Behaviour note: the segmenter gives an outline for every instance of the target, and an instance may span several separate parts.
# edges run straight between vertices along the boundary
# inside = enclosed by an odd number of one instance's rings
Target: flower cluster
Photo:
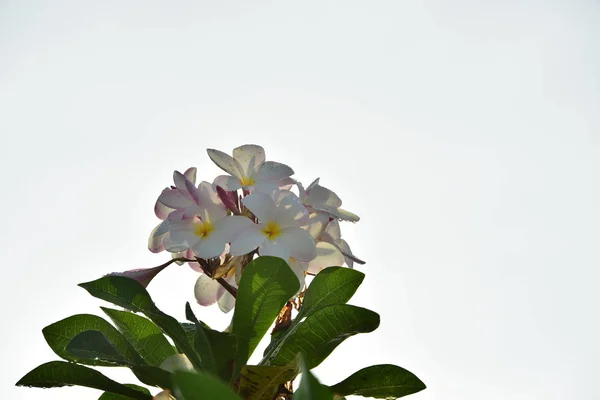
[[[175,171],[173,177],[174,185],[163,190],[155,204],[155,213],[162,221],[151,233],[148,246],[152,252],[169,251],[180,262],[186,262],[201,273],[195,287],[196,300],[203,306],[218,302],[220,309],[227,312],[233,308],[235,300],[226,288],[236,288],[243,269],[256,254],[283,258],[298,277],[303,288],[305,274],[316,274],[323,268],[345,264],[352,268],[354,262],[364,263],[353,255],[348,244],[341,237],[339,221],[357,222],[360,217],[341,208],[342,201],[334,192],[320,185],[318,178],[306,188],[291,177],[295,173],[290,167],[281,163],[266,160],[264,149],[256,145],[243,145],[233,150],[232,156],[217,150],[206,150],[212,161],[227,174],[218,176],[211,183],[204,181],[196,183],[196,168],[190,168],[183,173]]]

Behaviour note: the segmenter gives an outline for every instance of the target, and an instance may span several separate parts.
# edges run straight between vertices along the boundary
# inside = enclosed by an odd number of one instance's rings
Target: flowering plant
[[[392,399],[420,391],[426,387],[415,375],[400,367],[386,364],[370,366],[331,386],[321,384],[309,371],[321,363],[347,337],[376,330],[380,316],[372,311],[347,304],[364,279],[364,274],[353,269],[354,264],[364,264],[341,237],[339,221],[358,222],[358,216],[341,208],[342,201],[334,192],[320,185],[319,178],[306,187],[291,177],[295,173],[288,165],[266,160],[264,149],[256,145],[244,145],[233,150],[232,156],[217,150],[208,149],[208,156],[227,174],[216,177],[212,182],[196,182],[196,168],[189,168],[183,173],[174,171],[173,185],[163,190],[155,204],[155,214],[161,221],[151,233],[148,245],[151,252],[171,252],[171,259],[158,267],[109,274],[99,279],[79,285],[95,297],[110,302],[124,309],[102,308],[113,323],[92,314],[74,315],[43,328],[44,337],[54,352],[66,361],[54,361],[41,365],[24,376],[16,385],[40,387],[78,385],[103,390],[100,399],[245,399],[249,400],[298,399],[339,399],[347,395]],[[217,305],[225,313],[233,312],[231,325],[224,331],[214,330],[196,317],[189,303],[185,307],[187,322],[180,322],[160,310],[153,302],[146,288],[157,274],[174,263],[188,265],[200,273],[194,288],[196,301],[203,306]],[[143,384],[160,389],[153,396],[146,387],[116,382],[87,366],[119,366],[129,368]],[[271,339],[258,365],[249,365],[248,360],[271,327]],[[293,383],[300,372],[303,378],[294,392]]]

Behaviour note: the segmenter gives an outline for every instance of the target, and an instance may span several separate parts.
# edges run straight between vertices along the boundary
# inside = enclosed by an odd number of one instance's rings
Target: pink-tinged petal
[[[319,272],[324,268],[335,266],[342,266],[344,263],[344,257],[340,251],[333,244],[324,242],[318,242],[317,245],[317,257],[313,260],[308,263],[308,272],[315,274]]]
[[[196,167],[190,167],[184,172],[184,176],[191,181],[191,182],[195,184],[196,180],[197,171]]]
[[[341,232],[339,223],[337,220],[333,220],[331,221],[330,221],[325,230],[325,232],[329,234],[334,240],[340,239],[341,237]]]
[[[159,273],[166,268],[166,265],[156,267],[143,269],[135,269],[122,272],[118,272],[107,274],[107,276],[121,276],[136,280],[138,282],[143,286],[147,287],[151,280]]]
[[[168,232],[171,221],[165,220],[155,227],[151,233],[148,242],[148,248],[151,252],[156,253],[166,250],[163,245],[163,238]]]
[[[241,178],[241,171],[239,171],[238,165],[232,157],[225,153],[218,150],[212,149],[207,149],[207,152],[212,161],[220,168],[231,175],[236,177]]]
[[[343,209],[321,204],[316,205],[311,203],[311,207],[316,210],[325,212],[329,214],[334,218],[345,221],[356,222],[360,220],[360,217],[348,211]]]
[[[272,161],[268,161],[263,163],[255,176],[255,180],[263,180],[273,182],[277,182],[294,174],[294,170],[287,165]]]
[[[291,190],[292,187],[297,184],[297,181],[294,179],[290,177],[288,177],[278,181],[277,184],[281,190]]]
[[[276,206],[274,200],[268,195],[264,193],[260,192],[253,192],[253,193],[243,198],[242,202],[261,222],[265,222],[273,220],[275,216],[276,210]]]
[[[278,240],[267,240],[260,246],[258,251],[260,256],[268,256],[279,257],[287,262],[291,256],[290,251],[286,246],[281,244]]]
[[[297,196],[291,192],[288,192],[281,200],[278,204],[274,219],[277,222],[281,229],[283,229],[305,225],[308,221],[309,215],[305,207]]]
[[[253,224],[253,226],[246,229],[235,237],[231,242],[230,251],[231,256],[239,256],[247,254],[254,250],[266,240],[266,237],[257,224]]]
[[[317,184],[309,190],[307,188],[307,194],[306,203],[313,205],[325,205],[333,207],[340,207],[342,203],[341,199],[332,191],[324,187]]]
[[[213,182],[213,187],[220,186],[224,189],[228,191],[236,191],[242,187],[241,183],[239,178],[227,175],[221,175],[217,176]]]
[[[334,243],[343,255],[346,263],[350,268],[353,268],[353,263],[355,262],[362,265],[366,263],[366,262],[360,259],[353,254],[347,242],[342,239],[338,239]]]
[[[329,216],[324,213],[318,212],[310,214],[307,223],[302,228],[308,231],[313,239],[316,241],[321,235],[324,231],[329,222]]]
[[[204,181],[199,184],[197,191],[199,199],[200,209],[200,215],[202,220],[214,222],[226,216],[227,214],[227,210],[225,206],[221,201],[210,183]]]
[[[167,206],[161,202],[157,200],[154,208],[155,214],[159,219],[163,220],[167,218],[168,216],[174,209]],[[166,190],[174,190],[172,189],[163,189]]]
[[[195,298],[200,305],[207,306],[213,304],[217,301],[217,294],[220,284],[216,281],[204,274],[197,279],[194,289]]]
[[[212,184],[206,181],[202,181],[198,186],[197,191],[202,205],[208,204],[222,206],[222,203],[216,191],[216,190]]]
[[[240,212],[237,201],[238,200],[237,196],[237,192],[233,191],[227,191],[220,186],[216,186],[216,191],[219,198],[223,203],[226,207],[229,210],[235,215],[239,215]]]
[[[250,177],[254,176],[256,172],[265,161],[265,151],[261,146],[255,145],[244,145],[233,149],[233,157],[238,163],[240,171],[243,177]]]
[[[170,208],[175,209],[179,209],[188,207],[194,205],[193,201],[189,198],[185,197],[180,190],[174,189],[165,189],[158,198],[158,202],[159,202]]]
[[[194,183],[187,179],[185,181],[185,188],[187,193],[190,197],[193,202],[197,204],[199,204],[200,203],[198,189],[195,185]]]
[[[289,228],[282,231],[281,235],[277,239],[280,244],[289,250],[289,255],[299,261],[307,262],[313,260],[316,256],[316,243],[308,232],[300,228]]]
[[[161,252],[165,250],[163,243],[163,237],[165,236],[157,236],[155,237],[151,235],[148,241],[148,248],[151,252],[156,253],[157,253]]]
[[[254,228],[255,224],[248,217],[242,216],[227,216],[214,223],[214,230],[212,234],[220,238],[224,243],[228,243],[238,236],[244,234],[246,230]]]

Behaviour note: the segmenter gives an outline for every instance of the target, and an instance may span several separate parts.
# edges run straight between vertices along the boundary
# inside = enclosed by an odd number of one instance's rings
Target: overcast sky
[[[2,387],[8,399],[95,399],[100,393],[91,389],[72,388],[44,390],[12,387],[19,378],[39,364],[56,359],[41,335],[42,327],[75,313],[100,313],[100,302],[75,285],[114,271],[159,265],[170,256],[147,251],[147,236],[158,221],[152,208],[162,189],[171,184],[172,171],[197,166],[199,178],[210,181],[220,172],[206,156],[206,147],[229,151],[249,142],[264,146],[268,159],[289,164],[306,185],[316,176],[343,199],[345,208],[363,217],[358,224],[342,224],[342,235],[367,264],[358,268],[368,275],[352,303],[378,311],[383,321],[376,332],[348,339],[314,372],[323,383],[333,384],[364,366],[380,363],[398,364],[415,373],[429,386],[414,400],[598,399],[600,246],[600,8],[595,1],[305,1],[301,2],[233,1],[0,1],[0,176],[4,227],[0,233],[2,328]],[[196,272],[174,265],[148,287],[159,307],[184,321],[184,301],[192,301]],[[194,305],[195,313],[209,324],[224,330],[232,315]],[[106,373],[135,383],[128,371]]]

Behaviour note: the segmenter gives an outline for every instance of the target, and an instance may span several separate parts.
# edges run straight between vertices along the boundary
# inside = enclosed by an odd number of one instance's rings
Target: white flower
[[[278,187],[280,182],[283,184],[287,182],[287,178],[294,174],[294,171],[286,165],[271,161],[265,161],[265,154],[264,150],[261,146],[253,145],[244,145],[233,149],[233,158],[225,153],[218,150],[210,149],[207,150],[209,156],[216,165],[230,175],[222,175],[217,177],[214,181],[214,186],[219,186],[228,191],[234,191],[242,188],[248,191],[252,191],[256,189],[269,193]]]
[[[269,255],[288,260],[292,257],[298,261],[305,262],[313,260],[316,256],[316,245],[309,232],[301,228],[308,219],[308,213],[306,209],[294,194],[280,197],[277,202],[268,194],[256,191],[242,199],[242,203],[255,215],[259,222],[248,224],[245,229],[235,236],[231,243],[230,255],[234,256],[246,254],[258,248],[259,255]]]
[[[227,243],[242,229],[252,223],[246,216],[228,216],[226,208],[220,201],[208,182],[202,182],[198,187],[197,194],[197,203],[196,214],[191,218],[177,210],[168,215],[168,235],[163,236],[162,243],[167,251],[178,253],[190,249],[200,258],[208,259],[220,256],[223,252]],[[178,219],[172,217],[174,214]]]
[[[324,212],[331,216],[340,220],[355,222],[360,220],[359,216],[341,208],[342,200],[332,191],[324,187],[319,185],[319,177],[305,189],[300,182],[297,182],[301,201],[307,207],[316,211]]]

